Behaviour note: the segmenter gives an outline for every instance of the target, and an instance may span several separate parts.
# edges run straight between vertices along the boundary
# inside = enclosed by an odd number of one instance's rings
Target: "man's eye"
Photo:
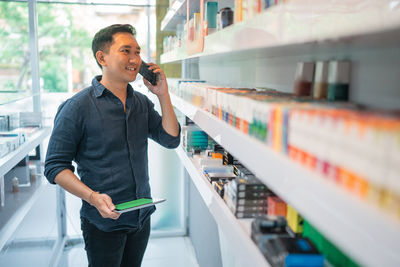
[[[123,49],[122,52],[127,53],[129,53],[129,50],[127,49]]]

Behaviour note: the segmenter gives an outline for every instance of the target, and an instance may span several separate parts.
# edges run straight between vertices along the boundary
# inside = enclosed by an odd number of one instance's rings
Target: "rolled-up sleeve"
[[[68,100],[62,104],[61,104],[55,117],[53,130],[50,139],[46,156],[44,174],[50,183],[55,184],[54,180],[57,174],[66,169],[74,170],[72,163],[76,155],[79,143],[83,133],[82,121],[78,105],[74,100]]]
[[[175,148],[179,146],[180,140],[181,127],[179,123],[178,124],[179,128],[179,132],[178,136],[173,136],[166,132],[163,127],[162,124],[162,119],[158,112],[154,109],[154,104],[149,100],[147,100],[148,106],[148,115],[149,137],[161,145],[167,148],[171,149]]]

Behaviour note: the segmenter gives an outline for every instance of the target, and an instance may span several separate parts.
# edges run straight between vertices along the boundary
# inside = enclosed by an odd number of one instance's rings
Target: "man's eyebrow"
[[[127,48],[131,49],[133,47],[129,45],[124,45],[120,47],[120,49],[124,49]],[[140,50],[139,51],[142,49],[140,48],[142,47],[138,46],[137,45],[136,50]]]

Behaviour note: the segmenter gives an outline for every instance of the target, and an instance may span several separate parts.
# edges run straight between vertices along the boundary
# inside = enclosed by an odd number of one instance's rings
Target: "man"
[[[150,233],[150,216],[155,210],[154,206],[120,214],[115,212],[115,204],[141,198],[151,198],[148,174],[147,141],[149,137],[167,148],[174,148],[179,145],[180,135],[180,128],[172,107],[165,75],[157,65],[149,63],[149,69],[157,74],[157,84],[154,86],[144,79],[145,85],[157,96],[161,106],[162,118],[154,109],[154,104],[145,96],[133,90],[129,83],[135,80],[142,62],[140,56],[140,48],[134,36],[135,29],[130,25],[115,24],[100,30],[93,39],[92,46],[93,53],[103,74],[94,78],[91,86],[74,95],[59,107],[54,123],[54,127],[49,143],[45,166],[45,175],[50,182],[57,184],[82,199],[81,218],[81,226],[88,258],[89,266],[140,266]],[[71,163],[73,159],[77,163],[80,179],[74,175],[74,168]]]

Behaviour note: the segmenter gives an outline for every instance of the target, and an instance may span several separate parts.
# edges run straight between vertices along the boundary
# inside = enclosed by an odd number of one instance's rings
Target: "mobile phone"
[[[157,81],[157,74],[147,68],[150,66],[142,60],[141,67],[140,65],[139,73],[145,78],[153,85],[156,85]]]
[[[123,213],[134,210],[147,207],[153,205],[166,201],[166,199],[156,199],[144,198],[140,198],[142,199],[137,199],[135,200],[122,203],[116,205],[115,204],[116,208],[114,211],[118,213]]]

